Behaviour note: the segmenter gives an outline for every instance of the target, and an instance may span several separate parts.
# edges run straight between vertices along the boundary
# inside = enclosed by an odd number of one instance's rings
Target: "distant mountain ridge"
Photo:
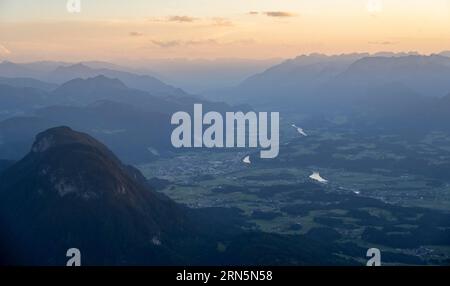
[[[184,91],[166,84],[159,80],[151,76],[134,74],[129,72],[113,70],[105,68],[95,69],[91,68],[82,63],[69,66],[61,66],[57,68],[51,73],[48,76],[49,79],[53,79],[59,82],[65,82],[73,79],[94,77],[102,75],[111,78],[116,78],[120,80],[129,87],[145,91],[147,91],[156,95],[173,95],[182,96],[187,95]]]
[[[6,118],[26,113],[40,107],[47,99],[48,93],[45,91],[33,88],[27,87],[21,87],[13,86],[2,83],[0,83],[0,118]]]
[[[92,78],[70,80],[52,91],[48,92],[31,88],[18,88],[0,84],[0,138],[2,142],[0,153],[0,159],[17,160],[25,154],[31,145],[35,134],[49,128],[62,125],[70,126],[100,139],[122,159],[128,163],[144,163],[154,160],[160,156],[166,156],[173,148],[170,141],[170,133],[172,129],[170,123],[170,115],[181,110],[192,112],[195,103],[202,103],[205,111],[211,110],[222,112],[239,109],[245,111],[247,107],[232,107],[223,103],[207,101],[201,98],[186,96],[156,96],[151,93],[127,87],[123,82],[118,79],[100,75]]]
[[[336,78],[335,81],[343,82],[348,85],[360,85],[366,88],[375,87],[392,83],[399,83],[404,85],[419,94],[425,96],[444,97],[450,90],[450,58],[437,55],[429,56],[384,57],[369,57],[358,60],[349,66],[347,70]]]
[[[113,69],[121,67],[106,63],[94,62],[71,64],[56,62],[41,62],[20,64],[7,61],[0,62],[0,77],[17,78],[31,78],[46,82],[51,85],[54,84],[60,84],[78,78],[88,78],[102,75],[111,78],[116,78],[122,81],[129,87],[149,92],[155,95],[167,95],[184,96],[188,94],[181,89],[171,86],[152,76],[133,73],[128,71],[118,70]],[[92,67],[87,65],[91,63]]]
[[[332,56],[317,54],[305,55],[283,62],[245,80],[239,86],[216,91],[209,94],[210,98],[220,99],[230,103],[248,103],[258,107],[270,106],[279,109],[300,108],[304,107],[307,109],[324,107],[328,105],[336,108],[336,104],[349,105],[352,100],[365,97],[372,93],[372,89],[393,84],[399,84],[422,96],[442,97],[450,92],[450,58],[442,55],[435,55],[425,56],[414,53],[399,54],[386,53],[371,54],[348,54]]]
[[[32,78],[25,78],[27,77],[21,78],[12,78],[0,77],[0,84],[3,84],[19,88],[24,88],[24,87],[37,89],[46,91],[50,91],[56,88],[57,86],[56,84],[52,84],[34,79]]]

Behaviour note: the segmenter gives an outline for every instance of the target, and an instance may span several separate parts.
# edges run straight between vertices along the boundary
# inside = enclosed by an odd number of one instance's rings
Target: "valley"
[[[450,265],[450,143],[448,82],[444,76],[438,78],[436,87],[431,88],[433,70],[442,69],[444,75],[450,74],[449,61],[443,56],[429,56],[394,54],[384,57],[355,54],[335,56],[316,55],[302,56],[284,62],[250,78],[223,94],[190,95],[155,78],[120,70],[83,64],[46,64],[46,69],[28,74],[22,69],[26,64],[0,63],[0,222],[8,235],[1,242],[0,259],[13,250],[14,263],[54,265],[62,262],[57,254],[75,242],[92,253],[87,259],[92,265],[231,265],[365,265],[367,248],[381,249],[383,265]],[[195,116],[195,106],[201,106],[204,112],[223,119],[227,113],[268,112],[279,113],[279,142],[272,142],[277,155],[270,159],[260,157],[260,148],[239,143],[240,148],[175,148],[171,141],[171,115],[180,111],[185,117]],[[400,70],[404,75],[394,83],[384,74],[372,80],[376,73],[385,73],[386,69]],[[30,236],[51,248],[50,254],[35,252]],[[419,77],[407,67],[424,65]],[[201,136],[208,126],[193,131]],[[226,102],[215,102],[223,95],[228,95]],[[36,256],[22,256],[24,249]],[[46,261],[34,260],[45,255]],[[19,74],[10,74],[13,67]],[[118,239],[105,244],[112,237]],[[92,232],[97,238],[91,241]]]
[[[320,240],[348,243],[352,246],[341,253],[354,259],[363,258],[363,248],[378,247],[387,254],[390,263],[405,264],[447,264],[450,260],[450,249],[446,246],[450,238],[450,185],[443,173],[432,171],[435,165],[441,170],[448,160],[449,154],[445,144],[450,137],[442,133],[432,133],[420,139],[407,139],[401,136],[385,135],[378,137],[324,128],[310,131],[311,136],[299,138],[296,134],[287,134],[287,142],[282,143],[279,158],[269,161],[254,159],[250,165],[242,164],[242,158],[250,151],[230,152],[186,152],[167,160],[161,160],[138,166],[145,176],[162,192],[178,202],[194,208],[217,207],[235,208],[242,212],[249,224],[248,228],[273,233],[292,235],[303,235]],[[311,180],[308,175],[317,170],[329,183],[323,184]],[[408,162],[413,158],[424,162],[418,165]],[[437,225],[440,230],[430,229],[430,225]],[[421,238],[420,234],[425,232],[430,236]]]

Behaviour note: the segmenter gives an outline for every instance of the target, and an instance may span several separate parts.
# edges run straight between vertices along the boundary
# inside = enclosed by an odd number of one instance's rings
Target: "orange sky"
[[[155,1],[81,0],[81,13],[69,13],[66,9],[66,0],[44,0],[40,1],[22,0],[1,0],[0,5],[0,58],[18,61],[45,60],[63,60],[67,61],[94,60],[124,61],[128,59],[181,58],[250,58],[293,57],[300,54],[318,52],[331,54],[354,52],[399,51],[416,51],[427,54],[450,49],[450,1],[446,0],[317,0],[313,1],[299,0],[176,0]]]

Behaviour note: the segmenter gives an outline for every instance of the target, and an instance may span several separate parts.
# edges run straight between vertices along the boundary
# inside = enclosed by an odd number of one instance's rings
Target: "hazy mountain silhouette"
[[[51,127],[58,126],[58,123],[34,116],[19,116],[0,121],[0,158],[11,160],[18,160],[24,156],[30,149],[36,134]]]
[[[440,53],[438,54],[442,56],[450,57],[450,51],[444,51]]]
[[[165,154],[173,149],[170,140],[170,133],[172,129],[170,122],[170,115],[181,110],[192,112],[194,103],[202,103],[205,112],[212,110],[222,112],[233,110],[248,110],[248,107],[234,107],[221,103],[210,102],[193,97],[165,96],[154,96],[147,92],[135,89],[130,89],[117,79],[111,79],[104,76],[98,76],[94,78],[82,79],[75,79],[65,83],[52,92],[47,93],[33,89],[19,89],[7,86],[3,88],[8,96],[0,96],[0,102],[4,109],[4,118],[9,118],[0,124],[0,138],[4,139],[0,153],[0,158],[16,160],[23,156],[31,146],[35,134],[49,128],[61,125],[66,125],[87,133],[100,139],[122,159],[128,163],[145,163]],[[14,93],[8,90],[18,91]]]
[[[371,88],[392,83],[400,83],[417,93],[426,96],[444,97],[450,90],[450,83],[448,80],[450,77],[450,58],[433,54],[432,56],[417,56],[395,57],[367,57],[359,60],[354,63],[343,73],[335,79],[333,84],[338,85],[345,85],[349,88],[353,88],[353,92]]]
[[[142,74],[154,75],[165,82],[181,88],[191,93],[196,94],[207,93],[207,91],[239,84],[243,79],[262,71],[282,61],[282,59],[273,58],[269,59],[252,59],[230,58],[208,59],[195,59],[177,58],[175,59],[155,59],[143,61],[135,64],[143,67],[139,69]]]
[[[116,78],[120,80],[129,87],[150,92],[156,95],[172,95],[183,96],[187,94],[180,89],[179,89],[166,84],[159,80],[151,76],[145,75],[140,75],[128,72],[103,68],[99,69],[94,69],[84,64],[77,64],[69,66],[63,66],[56,68],[53,72],[48,75],[48,78],[57,82],[65,82],[73,79],[95,77],[101,75],[111,78]]]
[[[112,78],[116,78],[125,83],[128,87],[138,89],[149,92],[155,95],[162,95],[183,96],[187,95],[183,90],[169,85],[154,77],[149,75],[143,75],[122,70],[117,70],[113,68],[119,69],[120,67],[112,64],[99,62],[91,62],[71,64],[60,62],[38,62],[21,64],[5,61],[0,64],[0,77],[17,78],[31,78],[54,84],[61,84],[68,81],[79,78],[86,78],[95,77],[101,75]]]
[[[83,79],[79,78],[68,81],[60,86],[52,92],[52,103],[58,103],[68,105],[82,105],[91,104],[100,100],[112,100],[129,104],[134,105],[142,109],[163,112],[167,112],[178,109],[180,104],[177,104],[177,97],[171,99],[167,96],[156,96],[141,90],[128,88],[123,82],[117,79],[110,78],[101,75],[91,78]]]
[[[163,156],[171,149],[170,136],[170,115],[156,112],[146,112],[127,104],[110,101],[99,101],[86,106],[67,106],[59,105],[51,106],[37,110],[35,115],[26,117],[15,117],[0,122],[0,138],[3,138],[0,153],[0,158],[17,160],[27,152],[33,142],[35,134],[52,127],[63,125],[67,125],[99,138],[123,160],[129,163],[141,163],[153,160],[159,156]]]
[[[158,112],[149,112],[138,109],[132,105],[110,101],[99,101],[84,107],[64,106],[53,106],[41,109],[36,112],[37,116],[49,122],[57,122],[61,125],[67,125],[92,135],[104,142],[111,149],[124,161],[128,163],[141,163],[150,161],[160,156],[164,156],[168,151],[172,149],[170,139],[171,126],[170,123],[170,115]]]
[[[26,87],[31,88],[47,91],[51,91],[57,87],[57,86],[58,85],[45,82],[31,78],[23,78],[19,77],[15,78],[0,77],[0,84],[8,85],[14,87],[22,88]]]
[[[40,73],[34,70],[20,64],[15,63],[8,61],[4,61],[0,63],[0,76],[3,77],[15,78],[16,77],[28,77],[37,78],[39,77]]]
[[[291,106],[292,102],[301,100],[305,101],[309,101],[314,93],[321,85],[325,84],[344,71],[355,61],[367,55],[368,54],[353,54],[337,56],[328,56],[320,54],[313,54],[300,56],[294,59],[287,60],[245,80],[236,87],[216,91],[209,95],[214,98],[230,102],[248,103],[254,106],[260,106],[271,105],[277,108],[281,106]]]
[[[0,119],[22,114],[30,111],[36,108],[42,107],[47,99],[48,93],[44,91],[28,87],[17,87],[0,83]]]
[[[126,96],[126,93],[129,92],[129,88],[118,79],[111,79],[101,75],[91,78],[83,79],[77,78],[64,83],[54,90],[53,93],[57,101],[65,102],[65,101],[77,104],[82,104],[91,103],[97,100],[112,98],[118,95]]]
[[[28,84],[23,84],[24,79],[16,78],[12,78],[5,80],[5,84],[0,83],[0,112],[7,111],[9,107],[21,106],[28,110],[30,106],[35,106],[36,108],[58,104],[73,105],[84,105],[93,103],[99,100],[112,100],[137,106],[141,109],[149,111],[168,112],[173,112],[192,107],[193,103],[202,103],[217,111],[227,110],[228,104],[209,102],[196,96],[182,95],[173,93],[163,94],[157,93],[157,94],[130,87],[117,78],[112,78],[101,75],[97,75],[91,78],[76,78],[65,82],[53,90],[47,91],[42,88],[38,89],[36,85],[45,85],[45,83],[31,79],[32,83]],[[22,98],[30,98],[24,103]],[[35,85],[35,87],[27,87],[27,85]]]
[[[367,54],[356,54],[329,56],[314,54],[307,56],[302,56],[284,62],[265,71],[249,78],[236,87],[223,90],[211,94],[211,98],[219,98],[228,102],[245,102],[261,108],[269,106],[280,109],[302,109],[312,111],[329,106],[335,110],[352,105],[352,101],[374,94],[373,89],[378,90],[382,88],[388,93],[394,93],[391,91],[387,91],[385,87],[402,85],[412,93],[427,96],[442,97],[450,92],[450,58],[439,55],[424,56],[411,54],[392,54],[381,53],[376,56],[371,56]]]

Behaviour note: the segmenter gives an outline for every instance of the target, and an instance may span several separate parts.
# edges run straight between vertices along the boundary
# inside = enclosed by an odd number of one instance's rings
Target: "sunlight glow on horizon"
[[[313,1],[279,0],[181,0],[152,1],[136,0],[131,3],[117,0],[81,0],[83,12],[73,14],[66,12],[66,0],[19,1],[3,0],[0,4],[0,59],[9,59],[18,61],[35,60],[130,60],[160,58],[269,58],[278,57],[287,58],[315,52],[330,54],[388,51],[399,52],[415,51],[428,54],[450,49],[450,0],[347,0],[337,1],[317,0]]]

